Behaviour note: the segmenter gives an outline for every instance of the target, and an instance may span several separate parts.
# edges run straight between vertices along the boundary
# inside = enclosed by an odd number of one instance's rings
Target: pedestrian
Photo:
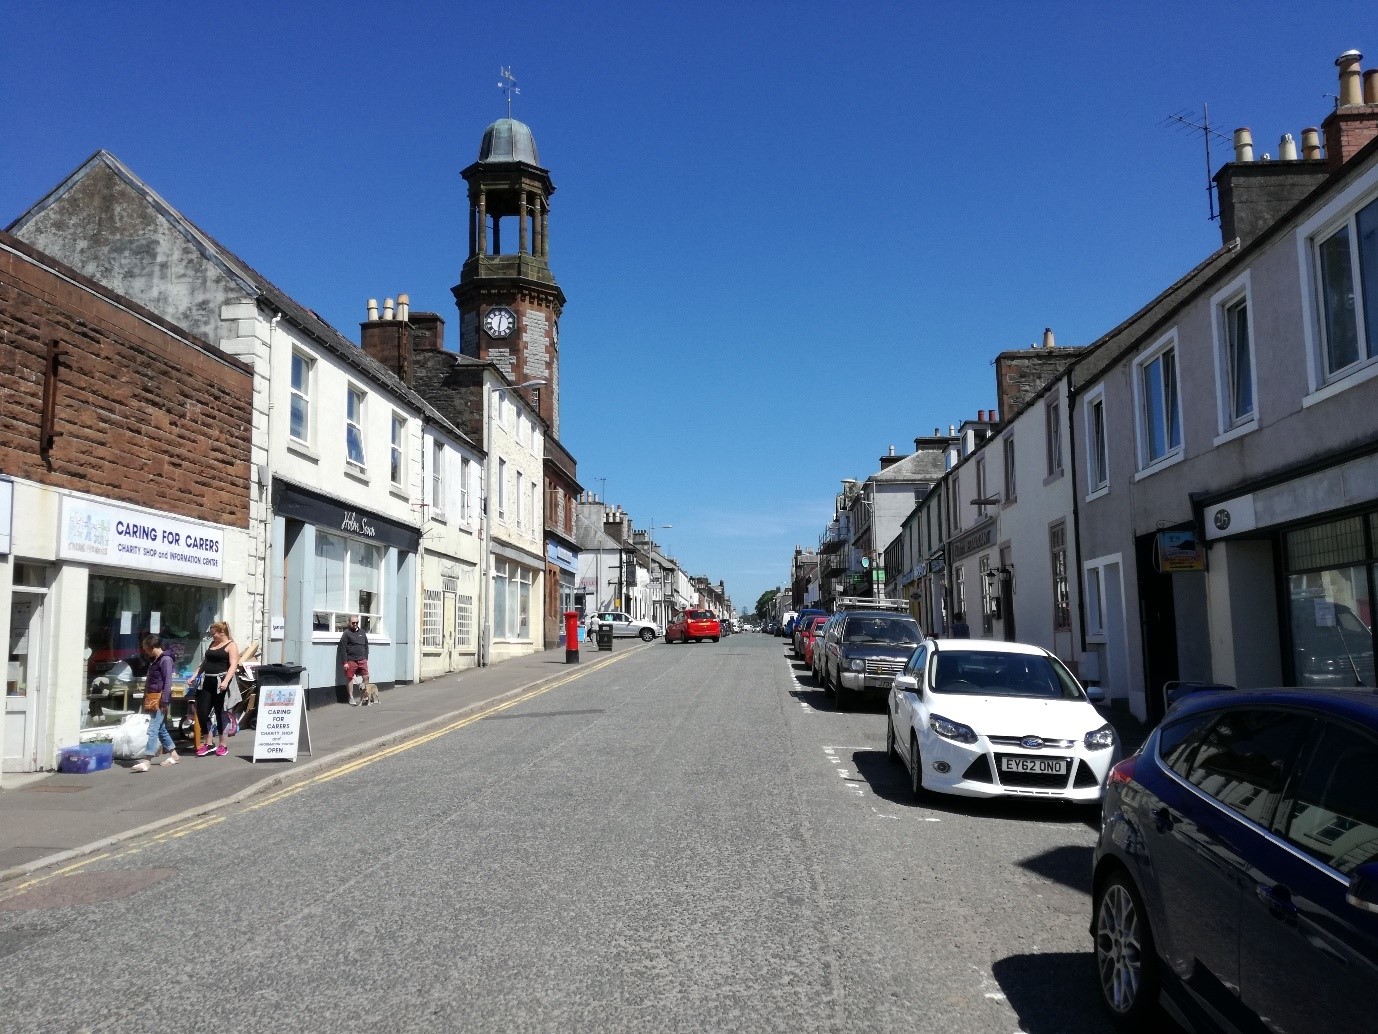
[[[952,638],[970,638],[970,628],[965,619],[965,611],[956,611],[954,614],[954,621],[952,627]]]
[[[217,621],[209,626],[208,633],[210,640],[201,665],[192,677],[198,687],[195,697],[198,724],[205,737],[196,747],[197,757],[204,757],[212,752],[209,720],[213,711],[216,718],[216,736],[218,743],[213,750],[217,756],[225,756],[229,752],[226,744],[227,724],[225,696],[239,664],[239,650],[232,637],[227,622]]]
[[[170,706],[174,671],[173,659],[163,648],[161,636],[151,633],[142,640],[141,652],[150,662],[145,682],[143,710],[151,717],[145,757],[131,767],[133,772],[146,772],[150,770],[152,758],[156,757],[161,747],[167,754],[159,763],[160,767],[178,764],[178,756],[172,736],[167,726],[167,717]]]
[[[360,675],[366,687],[369,679],[368,657],[369,653],[369,643],[367,634],[360,629],[360,620],[357,615],[350,618],[348,625],[340,640],[340,646],[344,655],[344,671],[350,706],[357,706],[353,690],[353,681],[356,674]],[[365,687],[365,693],[361,694],[362,702],[367,703],[367,692]]]

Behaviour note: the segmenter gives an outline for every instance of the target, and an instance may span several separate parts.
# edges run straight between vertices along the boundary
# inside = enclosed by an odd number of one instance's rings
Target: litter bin
[[[613,648],[613,627],[611,623],[606,622],[599,625],[596,634],[597,650],[602,651],[606,650],[610,652]]]
[[[303,665],[287,663],[259,664],[256,670],[257,680],[260,686],[277,686],[298,685],[301,673],[305,669]]]

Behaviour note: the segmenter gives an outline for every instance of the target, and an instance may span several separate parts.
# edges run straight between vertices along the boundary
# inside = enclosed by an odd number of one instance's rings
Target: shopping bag
[[[122,722],[112,733],[112,748],[114,756],[121,759],[130,759],[139,757],[146,753],[151,716],[146,713],[137,713],[126,716]]]

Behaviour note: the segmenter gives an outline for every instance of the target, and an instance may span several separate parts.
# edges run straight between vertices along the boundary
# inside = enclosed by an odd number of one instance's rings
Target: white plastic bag
[[[114,731],[111,738],[114,756],[121,759],[133,759],[146,754],[150,719],[150,715],[146,713],[135,713],[125,717],[121,724]]]

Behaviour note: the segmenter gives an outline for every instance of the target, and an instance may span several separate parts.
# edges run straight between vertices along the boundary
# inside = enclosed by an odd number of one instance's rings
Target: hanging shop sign
[[[221,527],[170,514],[150,512],[72,496],[63,496],[58,551],[59,558],[94,565],[115,567],[152,573],[181,575],[216,581],[221,580],[224,537]]]
[[[1160,573],[1187,572],[1203,571],[1205,567],[1204,551],[1195,532],[1188,530],[1183,531],[1160,531],[1157,536],[1155,547],[1155,558],[1157,569]]]
[[[273,508],[276,515],[302,520],[316,526],[397,548],[405,552],[418,552],[420,537],[418,528],[396,522],[353,505],[298,487],[280,479],[274,479],[272,487]]]

